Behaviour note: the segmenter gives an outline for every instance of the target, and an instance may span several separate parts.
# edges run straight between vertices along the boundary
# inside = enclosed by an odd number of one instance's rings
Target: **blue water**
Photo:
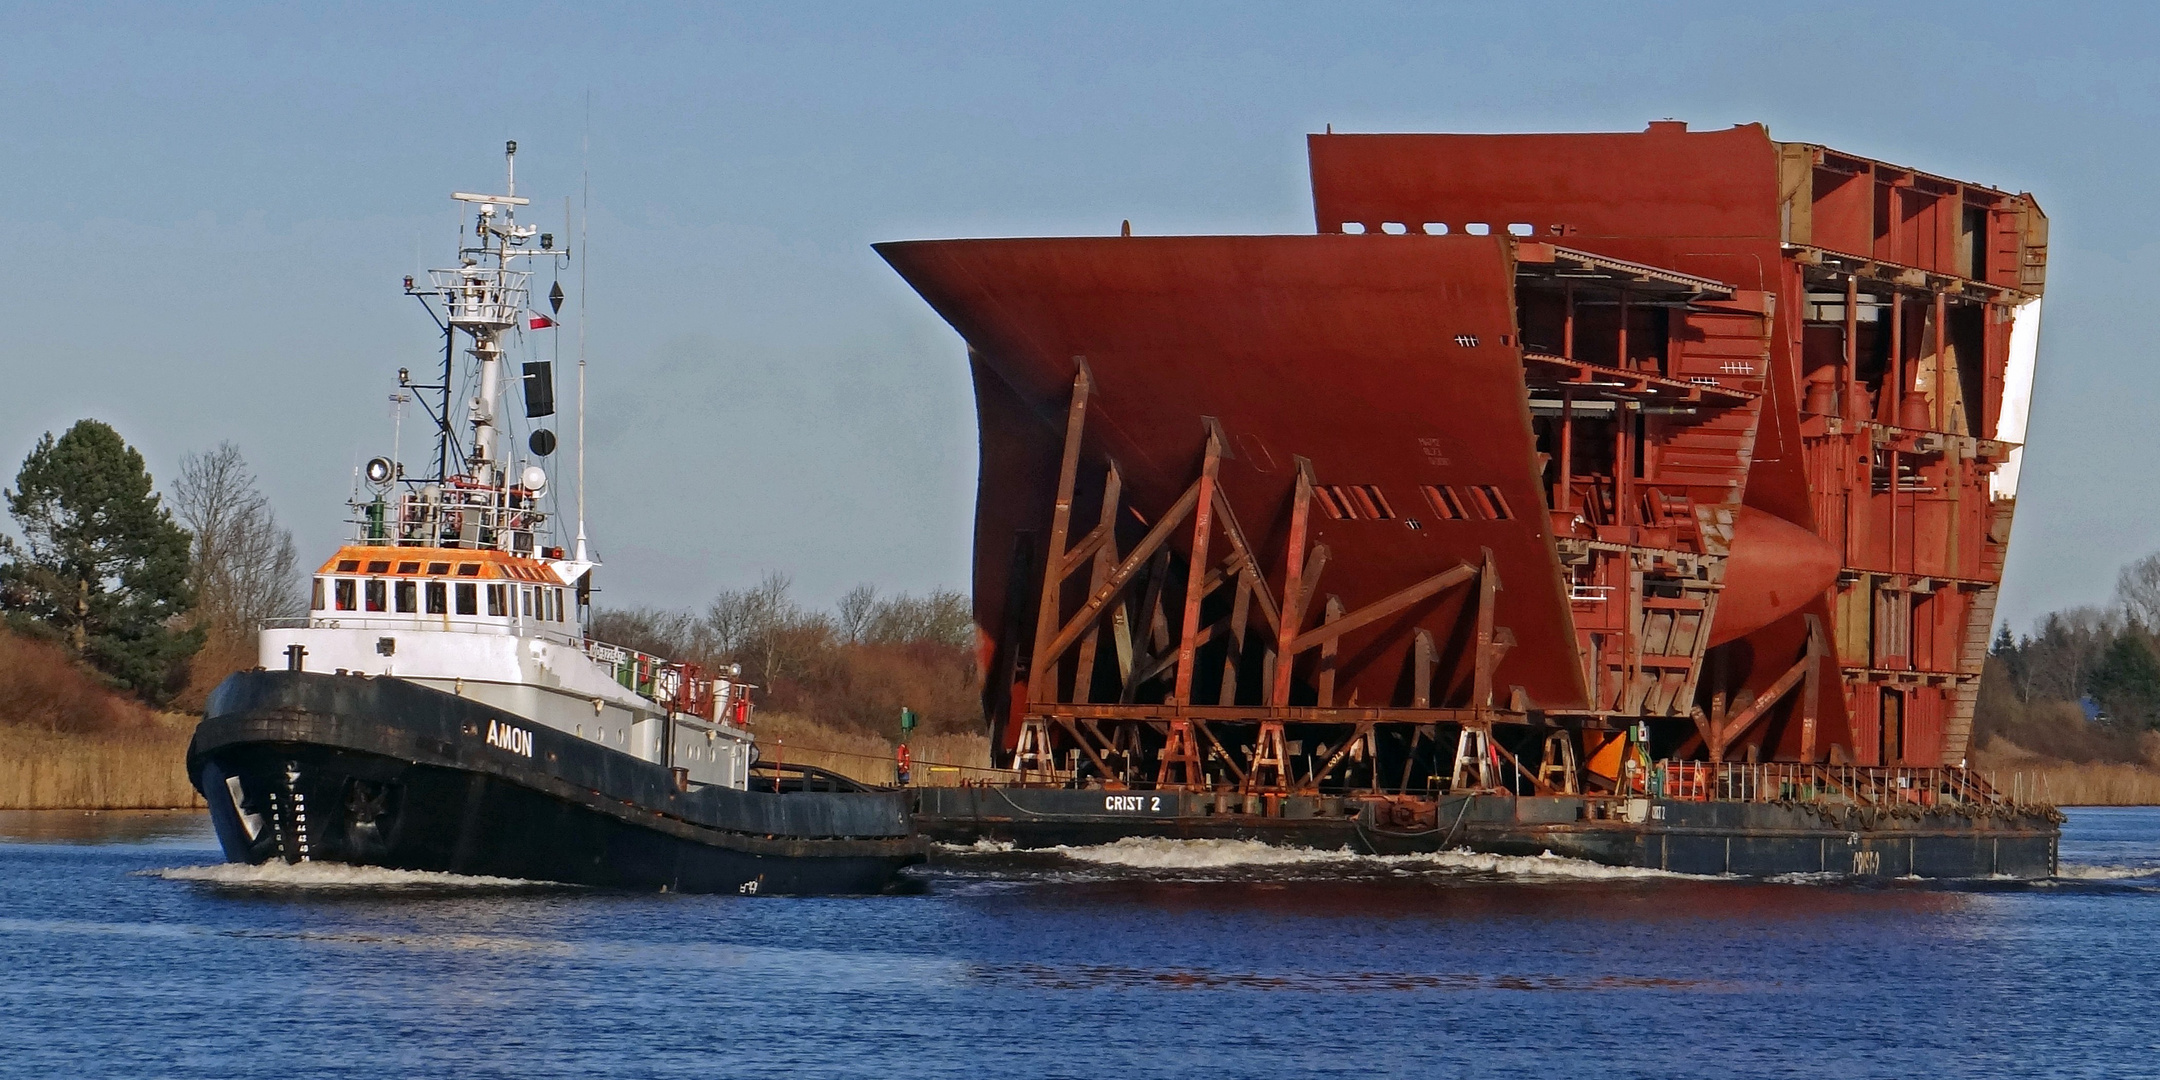
[[[1066,1076],[2127,1077],[2160,1073],[2160,810],[2072,810],[2062,847],[2066,878],[2046,883],[1848,885],[1619,876],[1560,860],[1294,858],[1235,845],[1129,845],[1057,855],[967,854],[928,871],[916,895],[851,899],[648,896],[371,872],[218,869],[209,829],[195,816],[0,815],[0,1075],[117,1077]]]

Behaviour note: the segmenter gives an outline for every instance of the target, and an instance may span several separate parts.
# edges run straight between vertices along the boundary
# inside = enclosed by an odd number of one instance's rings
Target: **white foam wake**
[[[1320,866],[1335,865],[1348,869],[1363,866],[1411,871],[1428,870],[1532,878],[1588,880],[1677,877],[1683,876],[1653,869],[1609,866],[1547,853],[1536,856],[1513,856],[1479,853],[1464,849],[1425,854],[1397,855],[1365,855],[1345,849],[1328,850],[1270,845],[1257,840],[1177,839],[1150,837],[1127,837],[1108,844],[1079,847],[1053,847],[1046,850],[1080,862],[1134,869],[1176,871],[1200,871],[1258,867]]]
[[[2123,880],[2141,878],[2160,877],[2160,866],[2145,865],[2141,866],[2113,864],[2090,865],[2069,863],[2063,863],[2058,866],[2057,878],[2077,880]]]
[[[169,880],[228,886],[280,889],[401,889],[438,891],[447,889],[490,890],[537,887],[546,883],[507,878],[437,872],[402,870],[328,862],[287,863],[276,860],[258,865],[227,863],[174,867],[143,871],[147,875]]]

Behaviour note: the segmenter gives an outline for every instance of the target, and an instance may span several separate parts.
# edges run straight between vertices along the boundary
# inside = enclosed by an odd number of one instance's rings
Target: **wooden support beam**
[[[1106,788],[1115,789],[1123,789],[1123,781],[1109,768],[1107,763],[1098,753],[1084,733],[1083,729],[1074,717],[1061,715],[1053,718],[1071,733],[1078,746],[1098,769]]]
[[[1229,621],[1229,644],[1224,653],[1222,665],[1217,669],[1217,704],[1234,704],[1239,682],[1251,605],[1255,592],[1252,586],[1258,575],[1249,560],[1240,573]]]
[[[1417,753],[1420,745],[1428,741],[1437,743],[1437,726],[1429,724],[1418,724],[1413,729],[1405,755],[1403,772],[1397,788],[1398,792],[1407,792],[1417,763]]]
[[[1061,559],[1055,570],[1060,585],[1085,561],[1094,556],[1109,541],[1114,531],[1113,523],[1103,523],[1088,532]]]
[[[1310,462],[1301,456],[1294,459],[1296,472],[1286,557],[1286,578],[1281,616],[1275,636],[1277,642],[1290,642],[1296,637],[1306,601],[1303,579],[1307,535],[1314,478]],[[1295,656],[1285,651],[1275,658],[1272,688],[1268,698],[1270,704],[1280,707],[1288,706]]]
[[[1115,541],[1115,524],[1122,494],[1121,472],[1113,461],[1107,473],[1097,532],[1104,534],[1105,542],[1095,549],[1089,591],[1090,597],[1102,587],[1118,560]],[[1073,700],[1077,702],[1092,701],[1092,685],[1097,653],[1105,629],[1099,623],[1093,632],[1085,634],[1081,641],[1076,666]],[[1121,681],[1125,673],[1121,668]]]
[[[1235,554],[1251,572],[1253,601],[1259,605],[1260,612],[1271,633],[1280,620],[1280,611],[1263,575],[1259,571],[1259,563],[1224,493],[1218,485],[1213,495],[1220,528]]]
[[[1146,649],[1138,653],[1133,669],[1128,675],[1120,696],[1120,703],[1132,703],[1139,685],[1151,676],[1145,673],[1161,670],[1153,665],[1153,661],[1159,654],[1153,650],[1161,648],[1156,639],[1162,634],[1155,628],[1162,621],[1161,601],[1164,582],[1167,577],[1171,551],[1165,547],[1159,549],[1150,564],[1147,587],[1140,609],[1140,616],[1149,630],[1140,638]]]
[[[1177,719],[1169,724],[1166,744],[1160,755],[1156,786],[1160,789],[1181,789],[1197,787],[1204,782],[1204,768],[1192,732],[1192,722]],[[1182,772],[1181,778],[1174,786],[1169,779],[1173,766]]]
[[[1331,755],[1325,762],[1306,782],[1306,787],[1316,792],[1320,785],[1347,756],[1350,750],[1361,740],[1369,740],[1373,731],[1373,724],[1369,722],[1361,722],[1355,726],[1351,734]],[[1377,753],[1377,746],[1368,745],[1368,750]]]
[[[1807,673],[1818,666],[1818,660],[1811,646],[1807,653],[1743,710],[1722,723],[1713,722],[1710,740],[1706,740],[1710,758],[1714,762],[1722,761],[1724,751],[1736,740],[1747,732],[1770,709],[1806,677]]]
[[[1136,687],[1152,680],[1171,670],[1179,663],[1183,649],[1166,652],[1148,659],[1144,664],[1139,665],[1139,673],[1131,680]],[[1224,617],[1201,629],[1196,636],[1195,647],[1204,647],[1219,634],[1227,631],[1228,618]],[[1166,700],[1166,705],[1175,706],[1177,702],[1174,697]]]
[[[1333,707],[1336,676],[1336,660],[1342,631],[1336,630],[1325,638],[1319,645],[1320,655],[1317,668],[1317,705],[1324,708]],[[1344,606],[1339,597],[1331,594],[1324,605],[1323,626],[1312,633],[1330,630],[1338,623],[1345,621]]]
[[[1558,794],[1553,788],[1524,766],[1517,757],[1495,739],[1490,744],[1493,750],[1515,768],[1518,777],[1529,780],[1533,788],[1533,794],[1542,796]]]
[[[1284,651],[1286,655],[1295,655],[1385,618],[1478,574],[1479,570],[1465,563],[1454,567],[1398,591],[1369,605],[1330,621],[1294,638]]]
[[[1425,709],[1357,704],[1325,708],[1310,706],[1201,706],[1175,707],[1165,704],[1093,704],[1060,708],[1082,718],[1106,722],[1142,721],[1160,724],[1175,719],[1196,719],[1210,722],[1251,723],[1266,719],[1305,724],[1348,724],[1364,721],[1400,723],[1529,723],[1527,715],[1500,708],[1485,710],[1445,707]]]
[[[1188,561],[1186,586],[1178,640],[1177,667],[1172,699],[1179,705],[1190,705],[1194,673],[1194,658],[1199,630],[1199,619],[1212,539],[1219,465],[1224,448],[1220,431],[1211,420],[1203,454],[1202,469],[1195,503],[1193,536]]]
[[[1477,603],[1474,670],[1471,707],[1480,710],[1490,709],[1492,703],[1492,680],[1497,661],[1493,654],[1494,638],[1495,601],[1498,582],[1491,550],[1482,549],[1483,562],[1479,572],[1479,591]]]
[[[1060,657],[1094,621],[1108,602],[1123,591],[1143,564],[1160,549],[1176,527],[1194,508],[1198,494],[1197,481],[1180,498],[1091,595],[1076,615],[1057,631],[1048,648],[1039,650],[1038,656]]]
[[[1191,726],[1206,739],[1236,778],[1238,786],[1242,787],[1246,779],[1246,773],[1238,764],[1234,757],[1218,739],[1206,724],[1194,719]]]
[[[1312,545],[1306,560],[1299,590],[1298,607],[1301,617],[1310,613],[1324,571],[1332,556],[1331,548],[1324,544]]]
[[[1434,640],[1429,631],[1421,627],[1416,629],[1413,634],[1412,665],[1413,707],[1422,709],[1431,707],[1431,690],[1433,670],[1436,660],[1436,650]]]
[[[1044,703],[1056,700],[1058,692],[1058,674],[1056,661],[1063,651],[1048,648],[1059,623],[1060,606],[1071,511],[1092,376],[1083,359],[1075,375],[1067,419],[1056,500],[1038,609],[1029,687],[1031,702]]]

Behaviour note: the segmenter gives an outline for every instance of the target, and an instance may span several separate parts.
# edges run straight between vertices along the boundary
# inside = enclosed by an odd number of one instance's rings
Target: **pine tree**
[[[14,628],[63,642],[74,654],[114,682],[156,702],[168,697],[184,676],[184,663],[201,643],[201,631],[175,629],[194,600],[188,582],[190,538],[162,506],[141,455],[106,424],[88,419],[77,422],[56,440],[48,431],[22,464],[13,489],[1,492],[23,536],[20,542],[0,536],[0,609]]]
[[[2124,727],[2139,728],[2160,725],[2160,661],[2142,635],[2133,629],[2121,633],[2108,645],[2089,676],[2088,689],[2112,722]]]

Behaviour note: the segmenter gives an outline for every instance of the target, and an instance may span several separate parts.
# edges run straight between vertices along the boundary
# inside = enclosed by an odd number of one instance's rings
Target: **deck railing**
[[[1630,767],[1622,777],[1622,788],[1629,794],[1688,801],[1789,802],[1839,802],[1875,806],[2002,806],[2017,809],[2050,807],[2052,803],[2021,776],[2014,775],[2011,789],[2004,793],[1975,769],[1956,767],[1889,767],[1786,763],[1715,763],[1688,761],[1659,761],[1647,768]]]

